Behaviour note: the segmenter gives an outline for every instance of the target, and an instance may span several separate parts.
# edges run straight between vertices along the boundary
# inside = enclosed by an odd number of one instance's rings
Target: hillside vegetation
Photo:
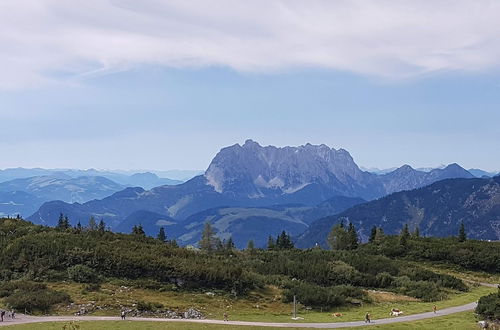
[[[45,283],[57,282],[82,283],[84,290],[99,291],[102,283],[116,281],[163,292],[198,292],[217,291],[236,297],[245,297],[252,291],[270,287],[278,287],[283,302],[290,302],[295,294],[303,305],[315,308],[330,308],[343,305],[358,305],[372,300],[365,289],[377,289],[416,298],[423,301],[433,301],[445,299],[451,292],[465,292],[469,288],[463,281],[453,276],[424,269],[410,260],[423,259],[455,263],[469,269],[497,270],[499,253],[498,243],[476,242],[458,242],[454,240],[410,238],[407,245],[400,246],[394,237],[387,236],[376,242],[365,244],[351,250],[295,249],[286,236],[280,238],[267,250],[249,248],[243,251],[235,249],[229,242],[209,252],[195,249],[179,248],[172,242],[147,237],[137,227],[134,234],[118,234],[104,230],[104,225],[93,228],[53,228],[34,225],[21,219],[0,219],[0,296],[5,304],[18,309],[47,312],[53,305],[69,303],[69,297]],[[462,251],[464,259],[449,258],[449,251]],[[159,308],[145,302],[145,309]],[[27,296],[38,297],[30,300]],[[403,259],[393,259],[397,256]]]

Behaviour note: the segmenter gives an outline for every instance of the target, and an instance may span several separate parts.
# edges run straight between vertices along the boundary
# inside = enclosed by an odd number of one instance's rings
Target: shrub
[[[476,313],[480,315],[485,318],[492,320],[500,320],[500,287],[499,292],[484,296],[479,299],[478,304],[476,308]]]
[[[284,290],[283,297],[283,302],[289,302],[293,301],[293,296],[295,295],[301,304],[316,307],[331,307],[343,305],[351,301],[365,298],[364,297],[364,292],[359,288],[346,285],[327,287],[322,287],[315,285],[302,282],[292,284],[294,285]]]
[[[48,312],[54,304],[70,302],[70,298],[68,294],[50,289],[48,289],[45,284],[27,281],[16,281],[4,284],[0,289],[0,290],[5,298],[4,301],[9,307],[19,310],[26,310],[31,312],[36,311]]]
[[[87,266],[83,265],[74,265],[76,266],[69,267],[68,270],[68,278],[73,281],[75,282],[84,283],[89,283],[96,282],[98,279],[97,273],[91,268]]]
[[[82,293],[95,292],[100,290],[101,286],[99,283],[87,283],[89,284],[84,284],[82,289]]]
[[[155,302],[151,302],[139,301],[137,303],[137,309],[140,311],[156,311],[163,308],[164,307],[163,304]]]

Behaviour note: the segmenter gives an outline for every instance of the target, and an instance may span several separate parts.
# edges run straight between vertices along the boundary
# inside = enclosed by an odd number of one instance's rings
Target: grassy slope
[[[90,321],[88,322],[81,322],[75,323],[80,326],[80,330],[105,330],[109,329],[124,330],[140,329],[147,330],[196,330],[200,329],[213,330],[219,329],[236,330],[259,330],[272,329],[268,327],[219,325],[209,325],[182,323],[132,322],[130,321],[118,322],[112,321]],[[472,312],[465,312],[452,315],[419,321],[395,324],[354,328],[355,329],[419,329],[426,330],[443,329],[466,330],[477,329],[476,320]],[[60,330],[67,323],[61,322],[53,322],[51,323],[39,323],[24,325],[9,326],[5,329],[20,330]],[[303,328],[287,328],[290,329],[305,329]]]
[[[80,285],[72,283],[53,283],[49,284],[52,288],[68,292],[76,304],[81,304],[93,301],[100,305],[131,305],[139,300],[150,302],[158,302],[163,304],[166,308],[174,310],[178,309],[183,310],[193,307],[203,312],[207,318],[221,319],[224,311],[228,311],[232,320],[283,322],[290,322],[291,305],[282,303],[279,290],[272,288],[262,291],[254,292],[248,297],[240,299],[234,299],[224,295],[218,295],[211,297],[201,293],[158,292],[153,290],[137,289],[124,289],[114,285],[108,284],[103,285],[101,291],[86,294],[82,294]],[[401,297],[401,301],[390,301],[367,304],[361,307],[340,307],[334,310],[316,311],[299,310],[299,315],[304,318],[304,322],[336,322],[362,320],[366,312],[370,312],[373,319],[388,317],[389,311],[393,308],[398,308],[404,311],[406,315],[431,311],[434,303],[439,309],[466,304],[477,300],[481,297],[495,291],[496,288],[482,287],[474,287],[467,293],[450,294],[449,299],[440,302],[430,303],[415,301],[405,301],[405,297]],[[115,316],[119,314],[118,309],[113,308],[108,310],[96,311],[91,315],[110,315]],[[77,309],[69,309],[60,308],[56,314],[73,314]],[[331,317],[331,312],[339,312],[344,315],[340,318]]]

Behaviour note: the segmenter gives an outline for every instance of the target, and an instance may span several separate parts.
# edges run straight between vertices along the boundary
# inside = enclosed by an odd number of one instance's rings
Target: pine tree
[[[327,241],[329,245],[332,250],[344,250],[348,248],[349,242],[347,233],[342,222],[339,224],[337,224],[333,226],[327,238]]]
[[[376,235],[375,237],[375,241],[376,243],[380,243],[384,238],[385,237],[383,229],[380,227],[378,228],[377,229]]]
[[[465,242],[467,239],[465,228],[463,221],[462,221],[460,225],[458,237],[458,241],[461,242]]]
[[[164,227],[160,227],[157,237],[157,239],[161,242],[165,242],[166,240],[166,236],[165,232]]]
[[[267,245],[267,249],[270,250],[274,250],[276,249],[276,245],[275,241],[271,235],[270,235],[268,239]]]
[[[346,247],[346,248],[350,250],[357,249],[358,247],[358,236],[355,228],[353,224],[354,223],[349,223],[348,229],[347,232],[347,237],[348,243]]]
[[[64,217],[63,213],[60,213],[57,226],[55,227],[59,229],[64,229]]]
[[[405,246],[406,246],[410,237],[410,233],[409,231],[408,224],[405,224],[400,234],[399,241],[400,245]]]
[[[246,250],[251,252],[255,250],[255,245],[253,240],[249,240],[247,244]]]
[[[225,249],[229,251],[231,251],[236,248],[236,247],[232,238],[231,236],[226,242],[225,245]]]
[[[226,242],[225,240],[223,241],[218,237],[216,236],[214,240],[215,248],[216,251],[223,251],[225,250],[225,246]]]
[[[377,232],[378,230],[376,226],[373,226],[370,233],[369,242],[371,243],[375,242],[376,236],[377,236]]]
[[[209,221],[205,222],[204,228],[201,236],[201,240],[199,241],[199,245],[200,249],[201,249],[208,252],[212,252],[216,247],[216,243],[215,232],[212,227]]]
[[[101,219],[98,225],[98,230],[100,233],[104,233],[106,228],[105,227],[105,223],[103,219]]]
[[[80,233],[82,232],[82,226],[80,221],[78,221],[77,226],[76,224],[75,228],[79,234]]]
[[[420,233],[419,226],[417,225],[414,231],[412,236],[415,238],[419,238],[420,237]]]
[[[139,236],[146,236],[143,228],[142,225],[138,224],[140,225],[134,225],[132,229],[132,234]]]
[[[88,223],[88,227],[89,231],[95,231],[97,227],[96,221],[94,217],[92,216],[91,216]]]
[[[67,215],[65,217],[64,215],[63,225],[64,229],[67,229],[71,227],[70,222],[70,221]]]

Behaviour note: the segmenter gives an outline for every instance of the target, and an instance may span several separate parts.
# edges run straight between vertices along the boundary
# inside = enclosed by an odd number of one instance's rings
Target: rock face
[[[442,169],[434,169],[428,172],[416,170],[407,165],[405,165],[389,173],[381,175],[380,178],[383,182],[385,193],[388,194],[404,190],[409,190],[425,186],[437,181],[452,178],[474,178],[474,176],[466,170],[459,166],[459,165],[455,163],[449,165]]]
[[[342,149],[336,150],[325,145],[315,145],[307,144],[303,146],[278,148],[273,146],[263,147],[251,140],[247,140],[242,146],[238,144],[222,149],[212,161],[205,174],[207,181],[217,192],[230,195],[255,199],[291,194],[301,190],[310,185],[318,185],[335,195],[358,197],[372,199],[384,194],[383,185],[374,174],[361,171],[347,151]]]
[[[326,238],[332,226],[340,221],[351,222],[355,225],[362,239],[366,240],[373,226],[383,227],[384,232],[397,235],[406,222],[412,231],[418,226],[422,235],[427,236],[446,236],[457,235],[460,222],[464,223],[468,236],[477,239],[500,240],[500,176],[492,178],[482,179],[453,179],[443,180],[416,190],[398,192],[380,199],[355,206],[337,215],[324,218],[312,223],[308,230],[299,237],[298,246],[303,247],[310,247],[316,243],[326,246]]]
[[[94,200],[81,204],[70,204],[57,201],[44,204],[29,220],[48,225],[56,224],[60,212],[67,214],[72,222],[86,224],[90,216],[104,219],[112,229],[128,232],[133,225],[141,223],[150,235],[156,235],[159,226],[171,226],[166,228],[173,235],[185,235],[185,243],[192,243],[197,234],[188,228],[197,228],[195,223],[190,227],[192,216],[197,215],[196,221],[213,219],[224,222],[229,219],[223,209],[232,208],[235,214],[229,224],[224,225],[224,235],[236,235],[269,225],[269,233],[273,233],[276,228],[288,229],[294,233],[306,229],[311,221],[310,215],[320,217],[345,210],[341,198],[334,201],[339,205],[320,205],[325,201],[340,196],[357,199],[372,200],[396,191],[416,188],[447,177],[468,177],[472,175],[455,164],[441,170],[435,170],[428,173],[414,170],[408,165],[383,175],[379,175],[360,170],[348,152],[342,149],[337,150],[324,145],[306,145],[295,147],[264,147],[248,139],[242,146],[238,144],[222,149],[214,158],[205,173],[179,185],[166,185],[147,190],[140,188],[128,188],[101,200]],[[275,208],[292,204],[309,209],[309,215],[299,215],[294,208],[293,216]],[[250,236],[241,235],[238,239],[246,243]]]

